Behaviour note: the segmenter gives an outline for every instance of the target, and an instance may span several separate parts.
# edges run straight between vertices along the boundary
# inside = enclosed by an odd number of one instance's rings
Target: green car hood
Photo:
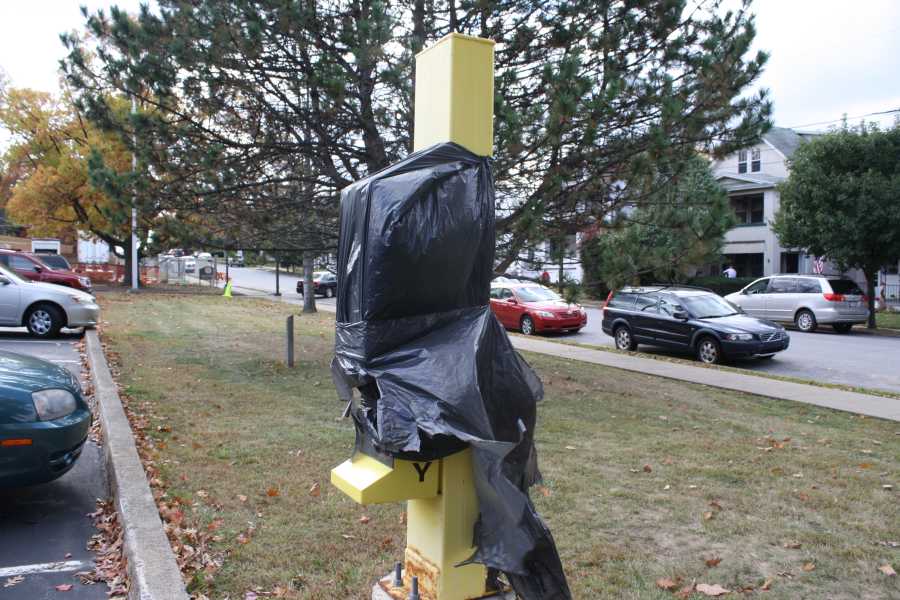
[[[66,369],[40,359],[5,351],[0,351],[0,424],[22,422],[36,420],[31,393],[42,389],[57,388],[67,389],[79,399],[81,395],[80,386],[76,378]]]

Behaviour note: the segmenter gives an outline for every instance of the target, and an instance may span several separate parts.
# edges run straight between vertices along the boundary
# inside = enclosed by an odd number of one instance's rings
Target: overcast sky
[[[780,126],[822,129],[837,122],[844,113],[851,117],[900,108],[900,0],[754,0],[754,11],[757,15],[757,47],[771,52],[770,62],[758,86],[769,89],[774,101],[775,123]],[[92,10],[113,4],[136,11],[140,0],[0,0],[0,69],[4,70],[14,86],[58,91],[58,62],[65,53],[58,37],[61,32],[80,28],[84,22],[78,6],[86,5]],[[893,115],[867,118],[886,124],[893,122]],[[0,144],[5,136],[0,131]]]

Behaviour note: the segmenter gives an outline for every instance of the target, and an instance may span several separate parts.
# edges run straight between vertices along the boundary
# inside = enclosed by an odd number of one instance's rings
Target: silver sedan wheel
[[[333,290],[329,287],[330,288],[326,288],[325,291],[324,296],[327,298],[331,298],[333,295]]]
[[[631,335],[628,329],[622,326],[616,333],[616,337],[615,337],[617,349],[622,350],[631,350]]]
[[[709,339],[701,341],[698,351],[698,356],[701,362],[708,364],[714,364],[718,362],[719,358],[719,350],[717,344],[713,341]]]
[[[33,311],[29,319],[30,328],[36,335],[45,335],[52,329],[53,323],[52,316],[47,311],[40,309]]]

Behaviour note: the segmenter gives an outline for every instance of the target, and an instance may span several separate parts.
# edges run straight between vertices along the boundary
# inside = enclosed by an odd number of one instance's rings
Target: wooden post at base
[[[289,368],[293,368],[295,363],[294,356],[294,315],[289,315],[286,320],[286,363]]]

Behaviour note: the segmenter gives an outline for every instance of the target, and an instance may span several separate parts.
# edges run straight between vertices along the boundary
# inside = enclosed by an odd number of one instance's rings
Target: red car
[[[87,292],[92,294],[92,283],[90,278],[70,271],[54,269],[42,262],[38,256],[29,253],[0,249],[0,264],[12,270],[17,274],[28,280],[61,285]]]
[[[572,332],[581,330],[587,323],[587,314],[580,305],[566,303],[558,294],[547,288],[534,284],[522,284],[505,283],[493,285],[490,292],[490,302],[493,313],[504,327],[519,330],[526,335],[543,332]]]

